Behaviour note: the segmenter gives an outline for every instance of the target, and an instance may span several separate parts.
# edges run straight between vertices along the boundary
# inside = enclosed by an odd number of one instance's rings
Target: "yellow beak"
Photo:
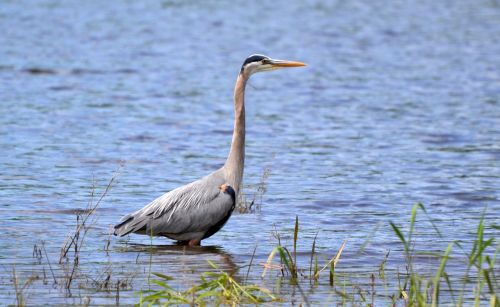
[[[274,67],[299,67],[306,66],[306,64],[301,62],[295,61],[277,60],[271,59],[268,63]]]

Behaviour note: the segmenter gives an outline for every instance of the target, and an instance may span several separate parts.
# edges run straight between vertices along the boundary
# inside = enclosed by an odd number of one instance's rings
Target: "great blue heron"
[[[234,92],[235,120],[231,146],[228,157],[223,167],[200,179],[184,186],[175,189],[159,197],[141,209],[123,217],[120,223],[115,226],[114,235],[122,236],[132,233],[159,236],[164,236],[188,245],[199,245],[202,239],[208,238],[222,228],[229,218],[234,208],[242,180],[244,167],[245,147],[245,115],[244,96],[246,84],[251,75],[257,72],[275,70],[281,68],[305,66],[304,63],[292,61],[275,60],[263,55],[252,55],[244,61],[236,81]]]

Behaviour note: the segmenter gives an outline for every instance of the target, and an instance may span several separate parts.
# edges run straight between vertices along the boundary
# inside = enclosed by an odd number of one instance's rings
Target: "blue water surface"
[[[418,214],[415,250],[441,253],[453,239],[469,247],[484,208],[487,235],[498,238],[498,231],[490,227],[500,221],[500,7],[496,1],[257,1],[42,1],[1,1],[0,10],[0,303],[15,303],[12,267],[22,282],[34,274],[40,277],[24,291],[28,303],[115,304],[116,292],[97,291],[84,276],[73,282],[71,295],[51,283],[50,270],[62,277],[70,266],[58,265],[60,248],[76,224],[75,209],[86,209],[94,186],[99,195],[114,175],[114,184],[99,206],[81,258],[81,275],[131,282],[121,293],[120,302],[138,302],[137,290],[147,289],[150,270],[176,276],[173,283],[180,287],[192,284],[203,270],[211,270],[205,260],[213,260],[230,271],[248,263],[256,246],[255,265],[249,277],[260,284],[261,266],[276,243],[273,233],[277,229],[289,246],[296,214],[300,222],[299,260],[308,264],[312,240],[318,231],[318,250],[331,258],[344,240],[348,240],[338,268],[341,272],[375,272],[389,250],[388,270],[404,270],[403,248],[388,223],[407,225],[412,205],[421,201],[444,237],[439,237],[423,213]],[[269,171],[264,194],[255,198],[260,207],[252,214],[235,214],[223,229],[204,243],[215,247],[197,252],[162,246],[152,252],[137,244],[172,244],[167,240],[134,235],[121,239],[111,238],[108,254],[104,251],[111,225],[163,193],[205,175],[222,166],[229,149],[233,124],[232,88],[243,59],[253,53],[306,62],[308,67],[258,74],[252,78],[247,90],[247,152],[244,178],[246,199],[252,200],[264,173]],[[331,287],[321,284],[309,293],[312,303],[333,301]],[[434,272],[437,258],[428,256],[416,261],[422,272]],[[449,271],[463,277],[463,253],[449,265]],[[31,251],[43,241],[49,260],[38,261]],[[283,286],[283,297],[302,296]]]

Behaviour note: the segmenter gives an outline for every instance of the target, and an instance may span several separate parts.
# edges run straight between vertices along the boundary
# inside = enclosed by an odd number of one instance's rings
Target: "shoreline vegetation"
[[[437,238],[443,237],[438,226],[422,204],[415,204],[411,209],[409,222],[404,224],[389,221],[390,226],[403,251],[403,264],[397,273],[386,271],[390,251],[381,259],[377,270],[361,273],[347,273],[340,270],[345,250],[349,249],[349,241],[340,242],[335,254],[327,256],[317,251],[321,239],[317,233],[312,242],[303,243],[300,239],[300,216],[295,217],[292,246],[287,246],[279,232],[275,231],[276,244],[264,263],[256,263],[254,258],[256,249],[249,249],[248,254],[253,253],[248,264],[236,270],[229,271],[222,269],[213,261],[207,261],[210,270],[199,273],[199,281],[180,290],[169,284],[177,277],[151,271],[152,252],[150,259],[150,268],[147,289],[134,289],[133,284],[134,277],[117,279],[112,274],[112,270],[104,269],[95,275],[85,268],[80,255],[88,233],[97,222],[96,210],[110,190],[116,178],[116,173],[100,195],[95,194],[95,182],[86,210],[76,210],[76,228],[69,234],[60,251],[59,260],[54,260],[48,254],[43,241],[33,247],[33,257],[39,264],[46,263],[49,268],[26,277],[19,276],[14,264],[11,269],[12,275],[11,279],[15,297],[13,303],[18,306],[30,305],[26,293],[39,282],[63,290],[67,297],[72,297],[75,280],[85,281],[83,287],[97,291],[104,291],[114,294],[115,302],[119,306],[121,291],[136,291],[138,306],[159,305],[190,305],[194,306],[221,305],[234,306],[244,304],[290,303],[287,293],[282,292],[283,284],[293,288],[299,295],[294,302],[304,306],[332,304],[343,306],[350,305],[437,306],[441,304],[458,306],[485,305],[500,307],[497,256],[500,250],[500,240],[494,236],[489,238],[485,236],[485,228],[500,230],[500,225],[485,225],[486,208],[481,214],[474,234],[475,238],[470,247],[458,241],[447,242],[447,248],[435,255],[436,264],[432,274],[420,272],[414,259],[427,252],[420,249],[414,235],[418,227],[417,216],[423,215],[430,223]],[[261,205],[262,194],[266,192],[266,181],[270,172],[266,168],[251,202],[241,207],[240,213],[252,212]],[[310,296],[319,285],[329,287],[330,291],[326,301],[319,302]],[[447,272],[447,264],[450,259],[461,260],[464,269],[460,272]],[[310,245],[308,261],[297,260],[299,242],[303,246]],[[92,305],[92,297],[79,297],[78,305]],[[104,244],[104,253],[109,257],[111,241],[111,233]],[[260,278],[253,278],[249,281],[250,270],[262,272]]]
[[[458,242],[450,242],[445,250],[438,256],[439,260],[434,275],[420,274],[414,265],[414,258],[419,252],[413,239],[416,226],[416,217],[419,210],[427,216],[432,224],[437,236],[441,236],[439,228],[433,223],[422,204],[416,204],[412,207],[410,222],[405,233],[402,227],[390,222],[392,229],[404,248],[405,266],[406,271],[391,277],[384,274],[387,258],[381,261],[378,272],[366,273],[367,282],[358,284],[349,281],[351,275],[337,274],[336,269],[347,241],[342,242],[336,254],[322,265],[319,264],[315,238],[312,243],[309,267],[300,267],[297,261],[297,243],[299,235],[299,219],[296,215],[292,247],[283,246],[279,235],[277,235],[277,245],[270,253],[267,262],[263,264],[262,280],[266,277],[268,271],[276,271],[275,279],[296,286],[302,297],[302,303],[308,306],[316,304],[309,301],[302,284],[315,285],[328,282],[331,288],[331,303],[343,306],[360,305],[375,306],[376,302],[394,306],[437,306],[441,303],[457,306],[471,305],[478,306],[486,303],[490,306],[500,306],[498,295],[498,282],[495,270],[497,257],[500,247],[498,240],[484,237],[484,210],[480,218],[475,234],[476,238],[469,252]],[[276,291],[255,284],[239,283],[229,274],[223,271],[202,273],[200,277],[201,282],[183,291],[176,290],[167,284],[173,277],[160,274],[152,282],[161,288],[156,290],[140,291],[139,306],[187,304],[195,306],[217,305],[262,304],[272,302],[286,302],[286,298]],[[446,270],[446,264],[453,255],[453,250],[464,255],[466,259],[463,278],[453,282]],[[391,281],[387,278],[393,278],[392,282],[396,281],[397,287],[390,289]],[[377,289],[385,288],[385,293],[377,293]],[[215,269],[219,269],[215,264],[209,263]],[[353,280],[360,277],[354,276]]]

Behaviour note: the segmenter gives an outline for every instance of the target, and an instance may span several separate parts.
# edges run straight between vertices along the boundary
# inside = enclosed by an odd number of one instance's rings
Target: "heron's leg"
[[[188,245],[191,246],[200,246],[200,244],[201,240],[199,239],[191,239],[193,240],[189,240]]]

